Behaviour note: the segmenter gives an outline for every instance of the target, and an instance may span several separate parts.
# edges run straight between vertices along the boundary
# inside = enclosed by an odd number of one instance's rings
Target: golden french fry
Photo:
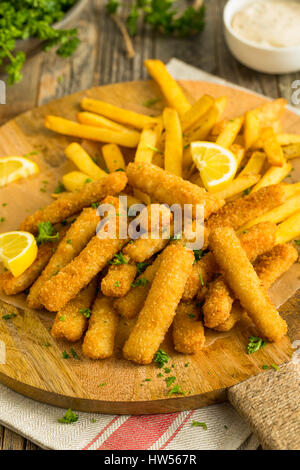
[[[106,143],[113,143],[134,149],[138,144],[139,138],[139,133],[134,131],[128,131],[118,132],[108,129],[94,127],[81,124],[56,116],[47,115],[45,119],[45,126],[52,131],[65,135]]]
[[[181,123],[182,131],[185,132],[189,129],[193,127],[196,123],[198,121],[211,109],[214,104],[214,100],[211,96],[207,95],[203,95],[186,113],[181,116]]]
[[[271,165],[276,166],[283,167],[286,161],[284,157],[282,148],[278,142],[275,134],[272,128],[269,127],[264,129],[261,137],[263,142],[263,148],[267,156],[268,160]]]
[[[229,120],[224,129],[218,137],[216,141],[216,144],[221,146],[225,148],[229,148],[234,142],[239,133],[244,122],[244,117],[242,116],[231,120]]]
[[[87,175],[91,178],[96,179],[100,179],[108,175],[107,173],[98,166],[92,159],[88,154],[78,143],[75,142],[68,145],[65,150],[65,154],[77,167],[81,172]]]
[[[149,195],[136,188],[134,188],[133,191],[134,197],[139,200],[147,206],[150,204],[151,204],[151,199]]]
[[[300,143],[292,144],[283,147],[284,157],[289,160],[289,159],[298,158],[300,157]]]
[[[118,107],[102,101],[88,98],[83,98],[81,102],[81,107],[86,110],[99,114],[107,118],[122,124],[126,126],[128,125],[138,129],[142,129],[148,124],[153,124],[157,122],[160,118],[155,118]]]
[[[289,184],[283,184],[282,186],[284,190],[285,196],[287,198],[293,197],[293,196],[297,195],[300,191],[300,181],[299,183]]]
[[[300,144],[300,134],[296,134],[280,133],[281,134],[277,134],[277,140],[280,146],[287,146],[291,144]]]
[[[165,130],[165,170],[178,176],[182,176],[182,160],[183,154],[182,131],[180,122],[178,114],[176,110],[171,108],[165,108],[163,114],[163,119]]]
[[[261,124],[260,120],[258,116],[255,112],[249,111],[245,113],[244,135],[245,149],[247,150],[253,146],[258,139],[260,134],[260,128]]]
[[[276,166],[271,166],[266,172],[260,180],[254,187],[251,192],[254,192],[263,187],[271,185],[280,183],[290,172],[292,170],[292,166],[291,164],[286,162],[282,167]]]
[[[292,215],[299,210],[300,206],[300,193],[290,198],[284,203],[259,217],[256,218],[249,222],[239,229],[238,233],[242,233],[244,230],[249,228],[259,223],[269,221],[277,224],[283,221]]]
[[[245,150],[241,145],[237,144],[234,144],[229,148],[236,157],[237,163],[237,170],[239,170],[241,166],[245,156]]]
[[[93,181],[94,180],[87,175],[81,172],[77,171],[73,171],[63,175],[62,180],[63,184],[67,191],[73,192],[74,191],[78,191],[82,189],[86,183]]]
[[[246,175],[253,174],[255,175],[260,174],[264,164],[266,158],[266,154],[262,152],[254,151],[256,152],[253,152],[245,167],[244,168],[240,173],[238,177],[242,175]]]
[[[79,123],[84,124],[90,126],[110,129],[111,130],[123,132],[122,131],[130,130],[130,129],[100,115],[95,114],[90,112],[80,112],[77,114],[77,118],[79,122]]]
[[[221,116],[225,110],[228,103],[228,97],[226,96],[221,96],[215,100],[214,106],[215,106],[218,112],[218,118],[219,120]]]
[[[124,158],[120,149],[116,144],[107,144],[102,147],[102,152],[105,162],[107,168],[110,173],[121,169],[125,170],[125,163]]]
[[[260,175],[246,174],[245,175],[239,176],[232,181],[230,183],[228,187],[227,187],[223,190],[214,194],[218,195],[220,198],[224,199],[228,199],[255,185],[260,179]]]
[[[135,161],[139,162],[143,162],[152,163],[152,160],[155,153],[159,153],[161,151],[157,147],[162,131],[162,122],[153,124],[149,124],[145,126],[140,136],[140,140],[138,146],[135,157]]]
[[[180,352],[186,354],[191,354],[195,353],[203,348],[205,341],[205,337],[203,324],[199,317],[199,310],[194,303],[189,303],[181,302],[177,309],[173,324],[173,340],[175,349]]]
[[[279,223],[278,228],[276,234],[276,242],[277,244],[281,244],[286,243],[300,236],[300,211],[299,211],[293,215],[280,224]]]
[[[190,103],[185,96],[181,88],[169,73],[164,64],[159,60],[145,60],[144,63],[149,73],[152,77],[158,84],[170,107],[171,107],[177,110],[180,116],[184,115],[191,107]]]

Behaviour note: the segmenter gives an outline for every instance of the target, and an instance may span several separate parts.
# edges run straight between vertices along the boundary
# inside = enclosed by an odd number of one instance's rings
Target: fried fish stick
[[[177,309],[173,324],[173,340],[175,349],[180,352],[186,354],[193,354],[202,349],[205,342],[204,328],[201,320],[199,320],[199,311],[195,304],[189,303],[181,302]]]
[[[14,277],[10,272],[6,272],[0,275],[0,292],[1,290],[7,295],[14,295],[19,293],[23,291],[33,284],[39,276],[47,264],[53,254],[53,251],[57,245],[57,243],[48,242],[41,245],[38,250],[37,256],[35,260],[32,265],[27,268],[24,273],[17,277]]]
[[[106,298],[99,294],[95,301],[92,308],[92,314],[89,321],[88,330],[85,335],[82,347],[82,351],[84,355],[92,359],[103,359],[111,357],[113,354],[114,346],[114,342],[118,324],[118,316],[112,305],[112,299]]]
[[[161,254],[156,259],[153,264],[149,265],[146,269],[141,275],[137,277],[136,284],[136,286],[131,288],[131,290],[123,297],[118,299],[114,302],[114,306],[119,314],[123,317],[129,319],[133,318],[139,313],[143,306],[148,294],[150,290],[151,284],[157,272],[161,262]],[[138,282],[137,281],[140,281],[140,286]]]
[[[116,200],[112,206],[117,209],[118,216],[116,218],[116,238],[105,238],[99,237],[99,231],[89,242],[79,255],[63,268],[59,272],[56,276],[53,276],[46,282],[41,290],[40,297],[41,301],[48,311],[57,311],[61,309],[98,274],[113,257],[123,246],[128,240],[119,237],[119,232],[120,220],[124,221],[126,214],[119,203],[119,199],[111,198]]]
[[[275,244],[276,230],[276,225],[271,223],[261,223],[240,234],[240,241],[250,260],[254,260],[258,256],[271,248]],[[191,274],[188,279],[183,296],[183,300],[188,301],[193,299],[196,295],[205,290],[205,286],[209,283],[220,270],[214,258],[213,254],[209,252],[202,257],[198,262],[194,263]]]
[[[286,334],[287,330],[286,322],[281,318],[275,307],[271,302],[265,289],[261,286],[260,281],[239,240],[231,227],[220,227],[213,230],[210,236],[210,245],[218,264],[222,269],[226,281],[256,326],[261,335],[271,341],[278,341]]]
[[[102,279],[101,286],[101,290],[104,295],[110,297],[122,297],[126,295],[129,291],[134,280],[137,272],[137,267],[135,263],[129,258],[131,257],[125,255],[123,258],[124,261],[123,264],[111,265],[106,276]]]
[[[183,115],[188,112],[191,106],[184,94],[181,88],[177,83],[172,77],[165,66],[162,61],[158,60],[152,60],[148,59],[144,63],[148,71],[148,72],[158,84],[170,107],[176,109],[179,115]]]
[[[272,185],[262,188],[258,191],[245,196],[228,203],[211,216],[208,221],[207,224],[208,229],[224,226],[231,226],[234,230],[238,230],[242,226],[251,220],[271,210],[285,201],[287,197],[283,185],[277,184],[279,185]]]
[[[150,258],[155,254],[165,248],[170,240],[161,238],[161,232],[158,239],[145,239],[141,238],[135,241],[131,244],[126,245],[124,249],[124,253],[128,255],[136,262],[143,262]]]
[[[46,281],[58,273],[59,270],[65,266],[82,251],[91,238],[95,235],[97,225],[100,219],[95,208],[85,208],[70,227],[65,236],[60,242],[56,250],[41,275],[32,286],[26,300],[29,307],[36,309],[43,307],[39,299],[41,290]],[[109,197],[102,202],[109,202],[111,198]]]
[[[234,297],[231,292],[222,276],[215,280],[210,284],[205,298],[205,302],[203,307],[204,321],[206,327],[213,328],[219,324],[224,322],[230,315],[231,309],[234,299]],[[277,225],[269,222],[265,222],[253,227],[253,231],[244,233],[240,239],[241,245],[250,261],[254,261],[257,257],[271,249],[275,245],[276,239],[276,233]]]
[[[197,186],[152,164],[151,163],[130,163],[127,167],[127,174],[129,183],[135,188],[142,190],[159,202],[166,203],[170,206],[177,203],[184,207],[184,204],[193,204],[193,215],[196,211],[196,205],[204,205],[204,217],[208,218],[211,213],[219,209],[224,203],[224,201],[213,195],[206,192],[205,189]]]
[[[88,286],[77,294],[76,297],[66,304],[64,308],[59,311],[56,315],[51,331],[52,336],[58,339],[64,339],[73,342],[80,340],[87,326],[87,312],[93,301],[96,290],[96,280],[94,279]]]
[[[107,196],[117,194],[123,190],[127,183],[127,178],[125,172],[115,172],[95,182],[87,183],[81,191],[67,194],[59,198],[44,208],[37,211],[32,215],[28,216],[20,225],[20,230],[36,233],[40,222],[45,222],[49,221],[53,224],[61,221],[75,214],[84,208],[89,206],[93,203],[98,202]]]
[[[267,253],[261,256],[255,261],[254,266],[256,272],[263,286],[267,289],[285,272],[297,261],[298,253],[294,247],[286,244],[287,245],[276,245]],[[229,318],[223,323],[213,328],[217,331],[229,331],[240,319],[244,311],[238,300],[235,300],[232,307]]]
[[[123,351],[124,357],[139,364],[149,364],[151,362],[175,316],[176,310],[182,296],[186,281],[191,271],[194,260],[193,252],[180,245],[170,245],[163,252],[160,266],[156,274],[144,306],[139,315],[137,322],[124,346]]]

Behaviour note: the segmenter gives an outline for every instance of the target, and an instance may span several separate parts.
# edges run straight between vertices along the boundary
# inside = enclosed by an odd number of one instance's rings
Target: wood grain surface
[[[123,359],[121,349],[130,329],[130,321],[122,321],[117,337],[114,358],[102,361],[92,361],[82,356],[80,343],[73,345],[81,360],[73,359],[63,360],[62,351],[70,349],[70,345],[53,339],[49,331],[54,315],[44,312],[38,313],[14,307],[0,302],[0,338],[6,345],[6,364],[0,365],[0,381],[15,390],[42,402],[78,410],[122,414],[138,414],[168,412],[196,408],[224,400],[227,388],[261,372],[264,364],[282,364],[290,358],[292,351],[288,337],[275,344],[271,344],[251,357],[245,353],[249,337],[253,332],[252,325],[242,322],[226,335],[216,333],[208,337],[207,348],[192,356],[179,354],[174,351],[169,334],[161,347],[172,357],[168,367],[174,366],[173,372],[181,389],[185,391],[185,396],[168,397],[168,387],[163,377],[158,377],[159,370],[156,365],[138,366]],[[40,180],[46,179],[52,171],[58,178],[65,167],[64,148],[70,139],[47,130],[44,126],[44,115],[55,114],[75,120],[81,97],[88,96],[130,109],[150,114],[159,114],[163,105],[163,100],[155,83],[151,81],[141,81],[98,87],[71,95],[52,102],[16,117],[0,128],[0,154],[19,154],[36,151],[32,158],[37,160],[41,169]],[[179,82],[192,102],[205,93],[217,97],[224,95],[230,97],[226,117],[231,118],[259,105],[265,99],[235,89],[204,82],[185,82]],[[286,131],[300,132],[300,120],[292,113],[286,112],[283,122]],[[17,201],[25,191],[32,193],[33,180],[14,183],[14,194]],[[162,98],[155,110],[150,110],[142,104],[154,97]],[[300,331],[300,318],[292,316],[292,331]],[[8,321],[1,319],[6,313],[15,313],[16,317]],[[26,214],[26,204],[16,220],[17,225]],[[99,154],[101,144],[91,144]],[[37,200],[31,209],[37,209],[41,202]],[[2,189],[1,198],[5,197],[5,188]],[[133,152],[127,152],[127,161]],[[44,347],[49,342],[51,347]],[[49,202],[51,191],[49,187]]]
[[[176,57],[204,70],[257,92],[274,97],[285,96],[291,102],[292,82],[300,79],[300,73],[277,76],[272,76],[255,72],[240,64],[232,57],[225,44],[222,25],[222,10],[227,0],[210,0],[206,2],[207,11],[205,31],[199,37],[182,39],[161,37],[158,33],[152,33],[146,26],[140,29],[134,42],[136,54],[132,62],[125,57],[123,43],[116,27],[109,19],[104,10],[102,0],[90,0],[89,6],[82,16],[79,26],[82,42],[74,57],[66,60],[57,57],[54,52],[46,53],[41,52],[29,58],[24,69],[24,78],[21,83],[7,89],[7,105],[0,105],[0,124],[22,112],[68,94],[93,86],[119,82],[127,80],[136,80],[148,78],[142,61],[147,58],[158,58],[166,62],[172,57]],[[8,429],[0,426],[0,449],[31,449],[37,447]],[[300,293],[284,305],[284,311],[295,312],[300,307]],[[124,7],[122,13],[124,17],[129,7]],[[0,77],[5,80],[5,76]]]

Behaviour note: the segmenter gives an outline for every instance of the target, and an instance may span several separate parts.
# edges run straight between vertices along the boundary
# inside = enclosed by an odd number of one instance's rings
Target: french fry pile
[[[43,308],[57,313],[52,329],[52,336],[72,342],[83,340],[82,351],[90,359],[103,359],[112,356],[119,317],[136,320],[123,347],[124,357],[139,364],[150,364],[171,325],[175,350],[190,355],[202,349],[205,342],[205,326],[218,332],[229,331],[244,316],[248,315],[255,326],[257,335],[269,341],[278,341],[287,333],[287,326],[268,297],[267,290],[299,257],[292,241],[300,235],[300,183],[290,184],[282,182],[292,170],[291,160],[300,157],[300,135],[282,133],[280,120],[286,104],[284,98],[270,102],[233,119],[221,119],[228,101],[226,97],[215,99],[205,94],[192,105],[160,61],[148,59],[145,64],[150,74],[158,84],[168,105],[158,117],[150,117],[90,98],[83,98],[77,122],[54,116],[47,116],[45,122],[47,129],[69,136],[101,142],[106,169],[100,168],[79,143],[71,142],[65,150],[66,157],[74,163],[76,170],[63,176],[64,191],[48,206],[26,218],[19,229],[36,234],[41,223],[52,223],[59,231],[59,242],[40,244],[37,260],[17,279],[7,272],[0,277],[1,288],[8,295],[19,293],[30,287],[27,302],[30,308]],[[101,239],[95,235],[100,218],[96,210],[98,203],[107,203],[115,208],[123,221],[128,224],[128,216],[118,198],[119,194],[128,196],[129,205],[142,201],[147,205],[146,218],[154,202],[161,215],[172,218],[164,204],[200,204],[204,206],[205,229],[203,250],[190,251],[182,234],[171,233],[170,239],[163,238],[163,216],[157,228],[158,238],[120,239]],[[194,164],[191,142],[211,142],[233,153],[237,161],[235,177],[221,191],[213,192],[206,190],[199,172]],[[134,161],[126,167],[121,147],[136,148]]]

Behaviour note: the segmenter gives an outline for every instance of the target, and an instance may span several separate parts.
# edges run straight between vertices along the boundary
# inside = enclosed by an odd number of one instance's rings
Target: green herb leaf
[[[206,423],[203,422],[193,421],[192,424],[193,427],[201,427],[205,430],[209,429],[208,428],[206,424]]]
[[[159,368],[162,368],[169,360],[169,356],[161,349],[160,349],[155,353],[154,358],[154,362],[156,362]]]
[[[85,318],[89,319],[92,313],[92,311],[88,308],[79,308],[79,311]]]
[[[261,338],[255,336],[251,336],[250,338],[249,336],[249,342],[247,346],[247,354],[251,354],[266,346],[267,344],[267,342],[262,340]]]
[[[61,423],[66,424],[70,424],[78,421],[78,415],[70,409],[69,408],[62,418],[58,419],[58,422]]]
[[[50,221],[46,221],[48,222],[42,222],[38,224],[38,235],[36,236],[36,240],[38,244],[40,244],[45,243],[50,241],[53,242],[58,240],[59,239],[59,235],[58,231],[54,236],[53,231],[54,233],[54,228]]]

